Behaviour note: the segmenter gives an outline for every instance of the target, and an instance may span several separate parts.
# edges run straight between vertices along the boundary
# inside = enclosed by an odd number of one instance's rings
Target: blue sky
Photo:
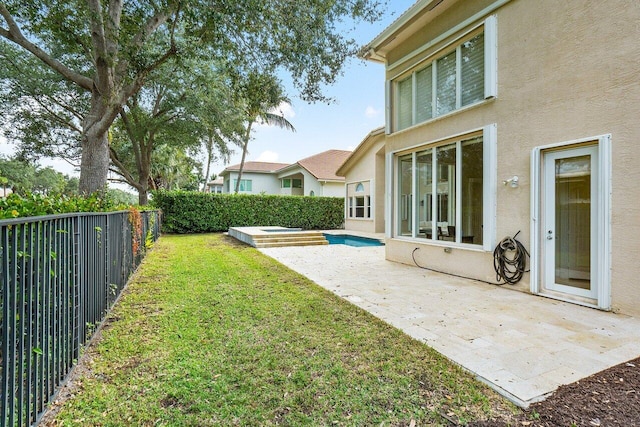
[[[293,163],[306,157],[331,149],[353,150],[370,131],[384,124],[384,66],[378,63],[368,62],[353,58],[349,61],[344,70],[344,75],[338,77],[336,84],[323,90],[326,95],[336,100],[330,104],[321,103],[309,104],[299,99],[293,87],[287,87],[288,94],[292,101],[291,106],[285,106],[282,110],[285,116],[296,128],[296,133],[274,127],[260,126],[253,132],[253,138],[249,144],[248,160],[287,163]],[[389,0],[384,17],[374,24],[360,23],[357,28],[351,35],[360,46],[371,41],[413,4],[416,0]],[[45,159],[40,163],[44,166],[51,166],[65,174],[78,175],[68,163],[53,159]],[[227,166],[240,163],[241,153],[238,147],[227,165],[221,162],[212,164],[211,172],[217,174]],[[0,136],[0,153],[11,154],[15,148]]]

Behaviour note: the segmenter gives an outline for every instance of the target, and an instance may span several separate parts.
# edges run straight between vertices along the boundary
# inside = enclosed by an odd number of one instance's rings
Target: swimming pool
[[[327,240],[330,244],[340,244],[358,247],[381,246],[385,244],[377,239],[375,239],[357,236],[345,234],[325,234],[324,235]]]

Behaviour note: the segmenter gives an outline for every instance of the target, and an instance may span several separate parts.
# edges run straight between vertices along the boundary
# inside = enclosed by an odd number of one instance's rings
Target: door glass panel
[[[472,139],[462,142],[462,196],[462,225],[462,243],[483,244],[483,141],[481,137]]]
[[[590,277],[591,261],[591,156],[587,155],[555,160],[555,271],[555,283],[587,290],[591,289]]]

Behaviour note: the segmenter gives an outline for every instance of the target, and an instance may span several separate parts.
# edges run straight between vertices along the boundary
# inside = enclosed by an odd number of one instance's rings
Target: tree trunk
[[[96,192],[105,192],[107,187],[107,182],[110,160],[110,154],[108,136],[108,126],[101,125],[101,121],[107,116],[113,115],[113,111],[119,111],[108,108],[109,100],[103,96],[95,87],[92,95],[91,106],[90,110],[83,120],[83,131],[81,161],[80,167],[79,190],[80,194],[86,196]]]
[[[149,183],[151,175],[151,152],[145,150],[142,155],[140,159],[140,163],[138,169],[139,178],[138,181],[139,186],[137,187],[139,195],[139,205],[144,206],[148,204]]]
[[[209,179],[210,167],[212,162],[213,154],[213,136],[209,134],[206,145],[207,157],[206,165],[206,169],[203,181],[203,186],[202,191],[205,192],[207,191],[207,186]]]
[[[236,195],[239,191],[241,179],[244,167],[245,160],[248,149],[248,143],[250,139],[251,131],[253,120],[250,120],[247,127],[244,140],[243,149],[240,166],[237,180],[235,188]]]
[[[146,189],[140,189],[138,190],[139,196],[139,204],[140,206],[144,206],[148,204],[148,188],[144,188]]]
[[[79,194],[87,196],[96,192],[105,191],[106,189],[109,164],[109,144],[106,131],[101,134],[94,134],[91,132],[86,133],[82,141],[82,149],[80,173],[79,184]]]

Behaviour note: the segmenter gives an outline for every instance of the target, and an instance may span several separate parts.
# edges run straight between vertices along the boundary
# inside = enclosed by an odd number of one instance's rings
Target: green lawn
[[[153,248],[107,320],[100,340],[89,351],[77,389],[61,408],[54,423],[65,425],[168,425],[175,426],[240,425],[287,425],[291,426],[322,425],[374,426],[385,425],[448,425],[447,417],[463,423],[517,410],[433,350],[320,287],[255,250],[220,234],[162,237]]]

